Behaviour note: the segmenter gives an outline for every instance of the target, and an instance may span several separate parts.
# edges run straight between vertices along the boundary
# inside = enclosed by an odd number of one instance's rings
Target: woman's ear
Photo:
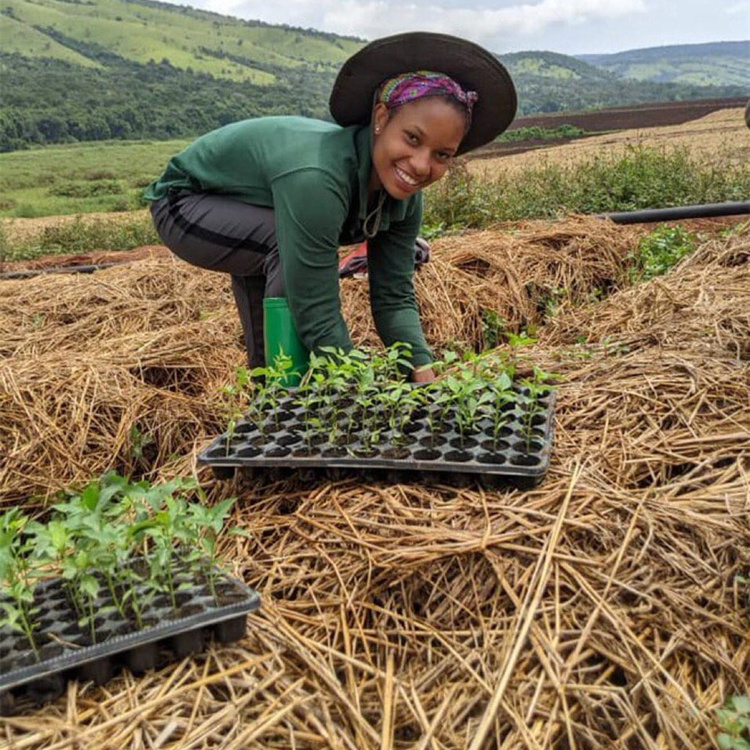
[[[390,117],[389,111],[385,104],[381,102],[377,102],[373,107],[372,122],[374,135],[378,135],[384,129]]]

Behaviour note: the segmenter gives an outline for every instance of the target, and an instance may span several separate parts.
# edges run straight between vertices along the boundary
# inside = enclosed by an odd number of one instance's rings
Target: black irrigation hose
[[[750,214],[750,201],[741,201],[665,208],[603,214],[596,214],[596,218],[607,218],[618,224],[625,224],[644,223],[687,219]],[[128,261],[93,265],[85,265],[22,270],[10,272],[0,273],[0,280],[28,278],[49,273],[91,273],[98,270],[119,265]]]
[[[750,214],[750,202],[743,201],[675,207],[656,209],[648,209],[626,212],[620,212],[605,214],[597,214],[597,218],[607,218],[619,224],[629,224],[679,220],[684,219],[700,218]]]
[[[98,270],[108,268],[130,262],[128,261],[119,261],[121,262],[99,264],[95,265],[76,265],[36,269],[30,269],[0,273],[0,280],[7,279],[16,279],[29,278],[45,274],[62,273],[91,273]]]

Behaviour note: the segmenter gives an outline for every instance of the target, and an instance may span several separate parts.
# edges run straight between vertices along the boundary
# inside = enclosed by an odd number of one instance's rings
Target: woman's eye
[[[413,133],[411,133],[407,131],[405,134],[407,140],[410,144],[415,145],[418,143],[418,137]]]

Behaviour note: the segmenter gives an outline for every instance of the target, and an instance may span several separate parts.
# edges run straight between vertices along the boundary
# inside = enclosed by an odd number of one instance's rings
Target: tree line
[[[328,119],[327,101],[335,73],[332,67],[305,65],[293,69],[264,64],[263,69],[276,75],[278,83],[266,86],[217,78],[194,70],[176,68],[167,60],[143,64],[126,60],[93,43],[70,39],[47,27],[44,32],[99,63],[101,67],[86,67],[50,58],[27,58],[19,55],[0,53],[0,153],[48,144],[115,139],[145,139],[158,140],[193,137],[233,121],[257,116],[293,114]],[[590,78],[560,79],[514,70],[514,60],[507,60],[519,94],[519,115],[582,110],[647,102],[744,95],[738,87],[706,87],[635,82],[615,78],[610,73]],[[249,65],[254,62],[236,55],[224,55],[234,62]]]

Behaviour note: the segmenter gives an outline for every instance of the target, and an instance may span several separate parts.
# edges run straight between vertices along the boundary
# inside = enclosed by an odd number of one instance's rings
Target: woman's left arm
[[[403,219],[391,222],[388,228],[368,241],[368,271],[372,312],[378,334],[387,347],[397,342],[411,344],[411,361],[414,367],[412,378],[415,382],[426,382],[421,379],[429,377],[427,365],[432,362],[432,355],[423,333],[414,287],[415,241],[421,224],[422,208],[421,194],[412,200]]]

